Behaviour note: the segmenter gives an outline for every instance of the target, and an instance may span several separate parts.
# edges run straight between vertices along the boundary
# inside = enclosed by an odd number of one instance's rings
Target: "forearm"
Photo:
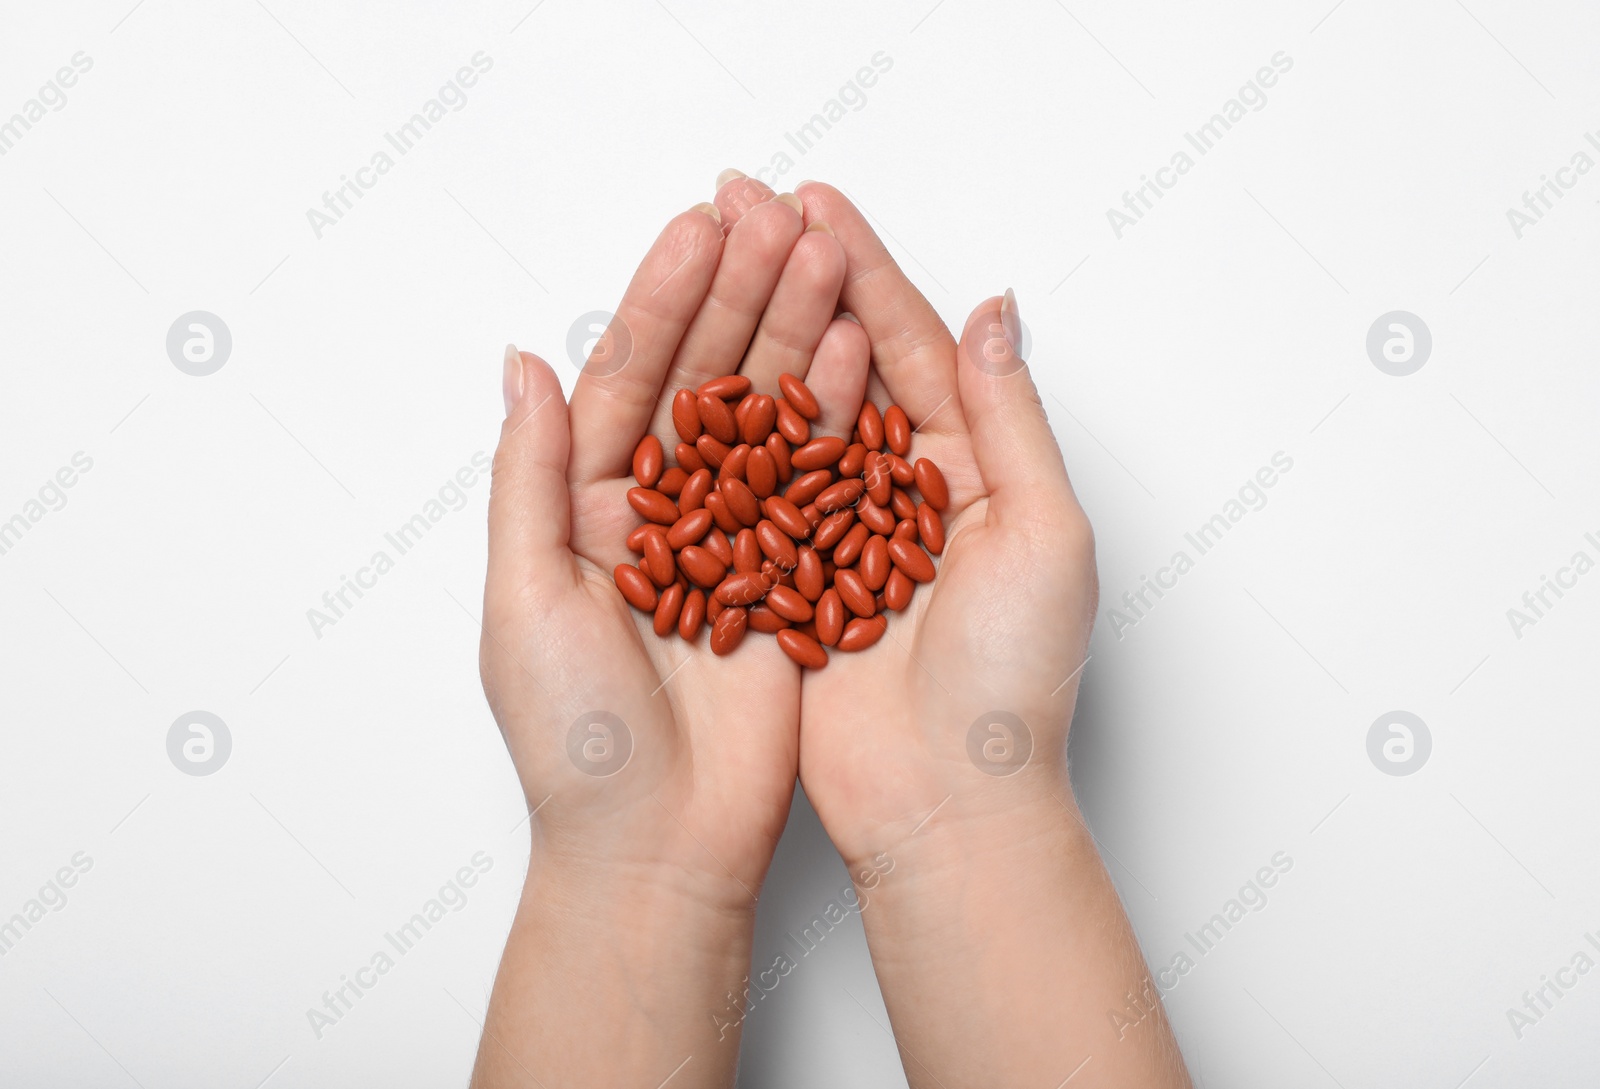
[[[1177,1089],[1190,1084],[1121,903],[1069,795],[1046,792],[1024,810],[969,818],[943,812],[892,851],[895,867],[871,892],[871,908],[862,913],[873,958],[912,1089],[956,1089],[1003,1084],[1056,1088],[1070,1077],[1072,1089],[1099,1085],[1128,1089]],[[1125,1024],[1130,992],[1151,1013],[1130,1029]]]
[[[495,982],[472,1083],[473,1089],[538,1086],[548,1089],[655,1086],[671,1077],[674,1089],[730,1086],[733,1082],[739,1044],[738,1013],[729,1013],[728,991],[741,994],[749,960],[755,906],[705,896],[694,876],[664,868],[546,861],[531,868]]]

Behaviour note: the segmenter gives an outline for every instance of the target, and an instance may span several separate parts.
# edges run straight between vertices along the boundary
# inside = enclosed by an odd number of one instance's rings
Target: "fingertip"
[[[719,176],[714,202],[720,213],[724,231],[730,230],[751,208],[774,199],[775,192],[764,183],[731,169]]]

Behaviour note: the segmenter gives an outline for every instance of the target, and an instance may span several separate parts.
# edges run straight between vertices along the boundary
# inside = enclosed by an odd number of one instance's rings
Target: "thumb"
[[[1062,455],[1026,362],[1016,354],[1022,338],[1014,294],[1009,289],[1004,297],[991,297],[974,309],[964,328],[958,354],[958,377],[961,402],[970,430],[974,453],[990,502],[990,521],[1016,526],[1054,515],[1069,515],[1078,511]]]
[[[567,406],[557,375],[543,359],[508,344],[504,364],[504,388],[507,410],[493,464],[489,512],[489,535],[486,607],[514,600],[526,591],[540,593],[571,587],[577,576],[569,550],[570,504],[567,476],[570,435]]]

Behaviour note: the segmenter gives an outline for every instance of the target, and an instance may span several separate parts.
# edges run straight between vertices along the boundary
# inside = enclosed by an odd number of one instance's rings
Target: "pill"
[[[701,384],[695,391],[698,397],[708,397],[724,400],[731,400],[743,397],[750,391],[752,383],[748,377],[740,375],[730,375],[709,380]]]
[[[726,655],[733,652],[744,639],[748,623],[747,612],[742,608],[728,607],[723,609],[714,622],[710,639],[710,647],[716,655]]]
[[[713,528],[706,535],[701,544],[702,548],[713,555],[726,567],[733,565],[734,555],[731,543],[724,532],[719,528]]]
[[[805,521],[811,535],[814,535],[823,518],[823,516],[814,503],[808,503],[800,508],[801,516]]]
[[[861,575],[861,579],[873,593],[877,593],[889,579],[891,567],[889,542],[879,534],[874,534],[861,549],[861,563],[855,565]],[[833,555],[839,555],[836,547]]]
[[[855,509],[860,521],[868,526],[872,532],[886,536],[892,534],[897,520],[892,512],[885,507],[874,502],[869,495],[859,503]]]
[[[925,501],[938,511],[943,511],[949,505],[949,496],[947,484],[941,471],[930,459],[922,458],[917,460],[913,467],[916,486]]]
[[[779,376],[778,382],[782,394],[797,413],[808,420],[815,420],[820,414],[820,407],[815,396],[801,379],[792,374],[784,373]]]
[[[791,464],[798,470],[809,471],[830,466],[837,462],[846,449],[845,441],[835,436],[825,436],[807,442],[791,453]]]
[[[722,443],[731,445],[738,440],[738,428],[732,410],[725,401],[715,396],[701,395],[697,400],[697,409],[706,434],[713,437]]]
[[[867,486],[867,492],[875,504],[881,507],[889,505],[893,486],[889,455],[876,454],[866,462],[863,477]]]
[[[932,581],[935,576],[935,568],[930,556],[913,540],[896,538],[890,540],[887,546],[890,558],[896,568],[915,582],[923,583]]]
[[[819,670],[827,666],[828,656],[826,651],[817,640],[794,630],[778,631],[777,638],[780,646],[791,659],[804,668]]]
[[[818,634],[815,619],[813,619],[794,626],[794,630],[814,640],[818,638]]]
[[[768,395],[756,395],[741,423],[741,434],[744,442],[754,446],[764,443],[775,428],[777,411],[775,398]]]
[[[657,636],[667,637],[676,629],[686,596],[683,587],[675,583],[662,591],[654,613],[653,630]]]
[[[867,401],[863,405],[858,417],[857,426],[861,442],[870,450],[877,451],[882,449],[884,442],[884,427],[882,415],[874,403]]]
[[[636,446],[632,460],[632,472],[639,485],[646,488],[654,488],[660,479],[664,468],[664,452],[660,440],[652,434],[646,434]]]
[[[835,576],[834,587],[838,592],[841,600],[851,613],[858,617],[869,617],[876,614],[876,607],[873,594],[865,585],[856,571],[847,568],[838,570]]]
[[[722,612],[729,608],[715,598],[714,594],[708,594],[706,601],[706,616],[707,622],[713,625]]]
[[[945,544],[945,532],[940,514],[926,501],[918,506],[916,523],[921,541],[934,556],[942,554]]]
[[[777,527],[793,539],[800,540],[808,538],[811,534],[810,526],[798,507],[792,501],[780,496],[773,496],[765,501],[765,512]]]
[[[820,598],[826,587],[821,559],[815,549],[809,546],[802,546],[797,551],[797,562],[794,574],[795,588],[809,601],[814,603]]]
[[[765,604],[756,604],[749,608],[748,619],[749,629],[766,634],[774,634],[791,626],[791,622]]]
[[[909,605],[915,589],[915,583],[902,571],[897,568],[890,572],[884,588],[885,607],[892,611],[901,611]]]
[[[737,533],[743,525],[730,511],[722,492],[714,490],[706,496],[705,507],[712,512],[715,524],[724,531],[730,533]]]
[[[798,554],[795,542],[769,519],[761,519],[755,528],[754,535],[762,553],[777,564],[781,570],[793,570],[798,564]]]
[[[687,592],[678,621],[678,633],[685,641],[694,642],[706,618],[706,596],[703,589],[693,588]]]
[[[865,524],[857,522],[834,548],[833,559],[838,566],[847,567],[855,564],[871,534],[870,530]]]
[[[678,465],[691,475],[698,470],[706,468],[706,465],[696,446],[688,443],[680,443],[674,449],[674,459]]]
[[[866,463],[869,452],[864,444],[858,442],[848,446],[838,462],[838,472],[841,477],[860,476]]]
[[[649,521],[669,527],[678,520],[680,513],[677,505],[672,499],[653,489],[640,487],[629,489],[627,496],[628,502],[638,513]]]
[[[919,530],[915,520],[907,518],[898,522],[890,540],[898,539],[916,542],[919,536]]]
[[[915,480],[915,475],[913,467],[905,458],[897,454],[891,454],[890,459],[890,465],[891,479],[895,485],[903,488],[911,486]]]
[[[677,556],[677,564],[692,583],[708,590],[716,587],[724,580],[728,566],[706,549],[691,545],[681,550]]]
[[[833,482],[833,472],[828,469],[817,469],[803,474],[793,480],[784,493],[784,497],[797,506],[803,506],[814,501],[819,494]]]
[[[815,607],[814,615],[819,641],[826,646],[833,646],[838,643],[847,619],[847,615],[838,591],[830,587],[820,597]]]
[[[652,529],[659,531],[660,527],[652,523],[645,523],[633,530],[625,540],[626,547],[630,550],[636,552],[643,552],[644,539]]]
[[[675,466],[665,469],[656,485],[656,489],[666,495],[675,499],[679,497],[683,487],[687,481],[689,474],[680,467]]]
[[[742,443],[732,448],[719,468],[718,477],[719,481],[727,479],[744,479],[749,455],[752,447]]]
[[[892,487],[891,492],[890,508],[897,519],[914,519],[916,514],[916,503],[904,489]]]
[[[777,432],[795,446],[804,445],[810,438],[809,422],[784,398],[777,398],[775,404],[776,415],[775,424]]]
[[[698,413],[696,396],[692,390],[680,389],[675,393],[672,405],[672,418],[675,430],[683,442],[692,445],[704,431]]]
[[[900,406],[892,405],[883,413],[884,441],[892,453],[903,458],[910,452],[912,430],[908,416]]]
[[[614,571],[614,580],[625,600],[635,608],[646,611],[653,611],[658,601],[658,591],[648,578],[636,567],[626,564],[619,564]]]
[[[846,626],[838,642],[839,649],[851,652],[865,650],[880,640],[887,630],[888,622],[887,616],[881,614],[875,617],[851,620]]]
[[[819,510],[827,515],[847,508],[855,504],[865,492],[866,484],[857,477],[849,477],[831,485],[825,489],[816,497],[815,502]]]
[[[780,585],[774,587],[768,592],[765,603],[772,611],[793,623],[802,623],[811,619],[813,615],[813,606],[797,590]]]
[[[764,561],[755,531],[747,528],[739,531],[733,542],[733,567],[736,572],[759,572]]]
[[[746,484],[741,480],[729,478],[720,482],[719,488],[729,511],[741,524],[752,527],[760,521],[761,515],[759,502]]]
[[[674,550],[680,550],[690,545],[698,544],[712,528],[713,519],[711,513],[702,507],[683,515],[667,532],[665,542]]]
[[[855,521],[856,516],[853,510],[847,508],[826,516],[811,535],[814,546],[820,549],[832,548],[842,540]]]
[[[781,484],[786,484],[792,479],[792,466],[790,460],[790,445],[782,435],[775,434],[769,436],[765,445],[772,456],[777,473],[778,479]]]
[[[658,587],[666,587],[674,581],[677,572],[673,551],[664,535],[658,532],[647,536],[644,543],[644,557],[640,566]]]
[[[764,597],[770,586],[765,576],[758,572],[741,572],[726,576],[716,588],[715,596],[726,605],[743,606],[755,603]]]
[[[680,512],[688,513],[705,507],[703,502],[715,483],[710,469],[700,469],[691,473],[678,498]]]
[[[769,450],[763,444],[751,448],[745,470],[744,479],[758,499],[764,499],[775,493],[778,483],[776,465]]]
[[[709,434],[703,434],[697,441],[695,449],[704,466],[718,469],[731,451],[732,447]]]

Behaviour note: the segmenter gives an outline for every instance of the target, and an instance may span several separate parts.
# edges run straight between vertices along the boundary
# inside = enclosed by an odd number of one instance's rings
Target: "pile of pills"
[[[931,582],[946,539],[940,513],[950,502],[942,471],[930,459],[908,460],[912,430],[906,412],[894,405],[881,413],[869,400],[862,409],[850,442],[831,436],[811,438],[810,423],[821,414],[816,398],[798,377],[783,374],[778,397],[752,392],[748,377],[728,376],[675,392],[671,415],[680,440],[669,468],[661,440],[649,434],[636,446],[632,466],[636,483],[627,500],[646,521],[629,535],[626,545],[642,558],[614,569],[615,584],[632,607],[654,614],[654,632],[693,641],[707,623],[714,653],[731,654],[750,629],[775,635],[785,653],[804,668],[823,669],[830,648],[853,652],[873,646],[887,630],[888,612],[906,609],[917,583]]]

